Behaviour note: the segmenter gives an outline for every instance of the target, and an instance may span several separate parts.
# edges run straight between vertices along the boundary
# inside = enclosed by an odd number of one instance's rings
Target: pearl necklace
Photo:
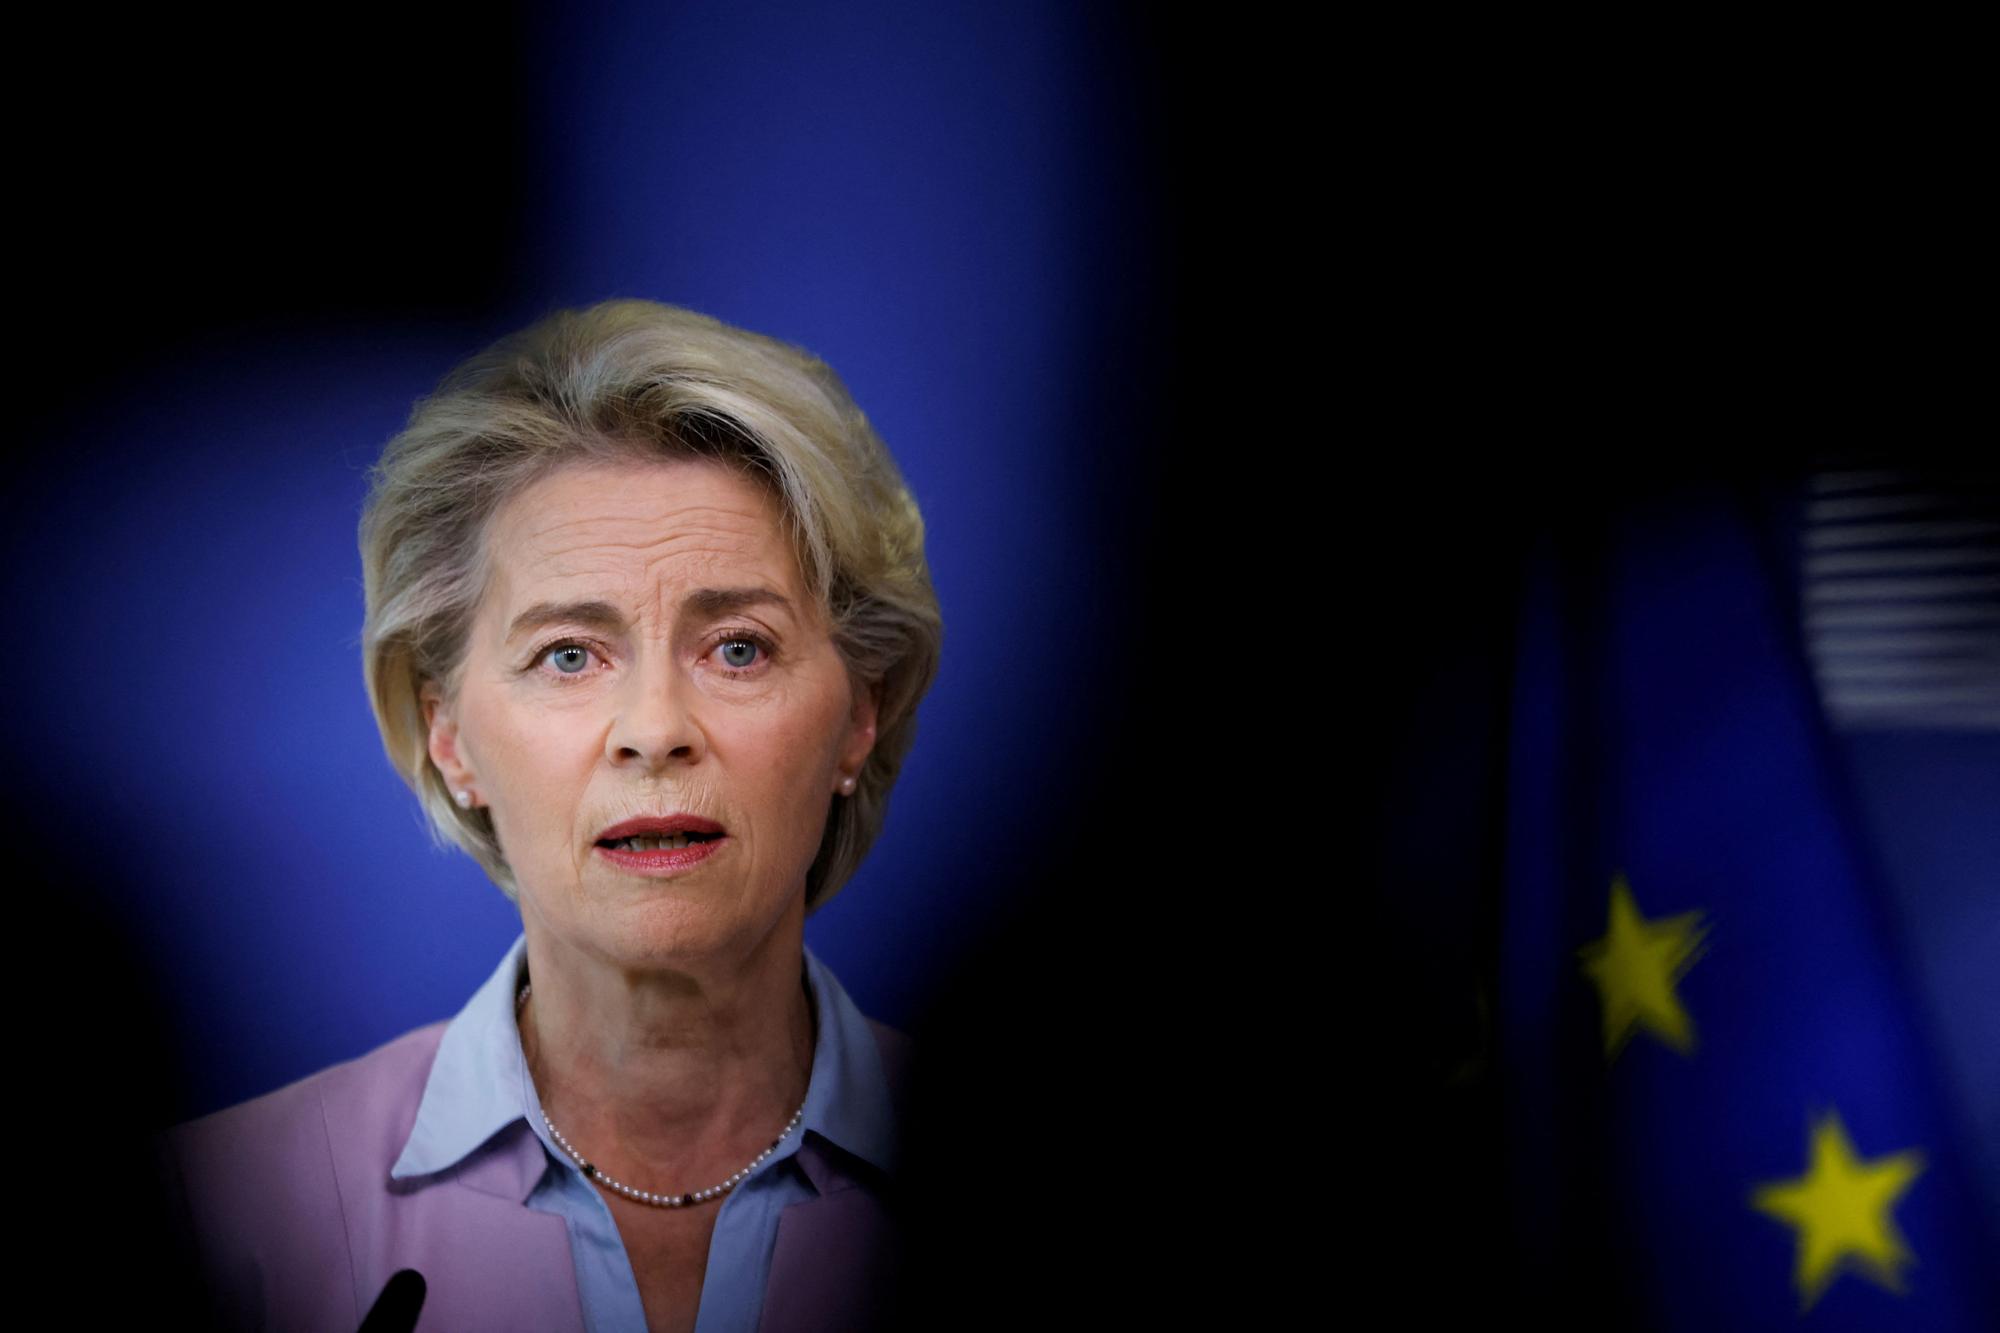
[[[803,1102],[777,1139],[745,1167],[737,1171],[722,1183],[693,1193],[663,1194],[639,1190],[611,1179],[583,1157],[556,1128],[543,1109],[542,1117],[549,1133],[578,1166],[584,1176],[635,1201],[655,1206],[676,1208],[704,1202],[721,1196],[736,1187],[770,1156],[802,1119],[805,1107]],[[517,998],[517,1021],[530,993],[532,984],[524,984]]]

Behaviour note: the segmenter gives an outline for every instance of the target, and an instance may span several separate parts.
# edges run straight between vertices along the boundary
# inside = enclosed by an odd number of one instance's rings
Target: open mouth
[[[689,831],[671,835],[646,835],[604,840],[600,840],[597,845],[612,850],[639,851],[678,850],[690,846],[717,840],[724,835]]]

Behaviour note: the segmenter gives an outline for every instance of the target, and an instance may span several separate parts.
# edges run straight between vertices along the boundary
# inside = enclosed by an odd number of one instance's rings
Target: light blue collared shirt
[[[390,1175],[398,1179],[429,1175],[452,1167],[514,1121],[524,1118],[543,1145],[547,1166],[525,1205],[566,1218],[586,1328],[596,1333],[647,1327],[637,1282],[608,1203],[548,1135],[515,1020],[515,999],[526,973],[525,933],[459,1014],[446,1026],[408,1141]],[[883,1170],[893,1169],[894,1125],[889,1088],[873,1033],[864,1017],[830,970],[806,947],[803,960],[818,1027],[803,1117],[762,1164],[722,1200],[711,1240],[695,1333],[751,1333],[760,1319],[781,1212],[791,1204],[815,1197],[815,1188],[794,1158],[806,1132],[813,1132]]]

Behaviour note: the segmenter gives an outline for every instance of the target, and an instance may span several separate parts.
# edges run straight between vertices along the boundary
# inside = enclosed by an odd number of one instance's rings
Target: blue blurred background
[[[11,607],[61,659],[61,701],[16,710],[11,774],[48,804],[41,817],[85,840],[106,916],[157,973],[163,1019],[185,1058],[176,1119],[264,1091],[458,1010],[518,930],[518,913],[464,856],[435,852],[381,750],[361,688],[356,527],[367,467],[422,393],[460,358],[550,309],[624,295],[671,301],[805,346],[835,367],[898,459],[926,517],[929,559],[947,623],[945,657],[881,840],[859,875],[807,931],[866,1011],[902,1027],[1021,888],[1007,850],[1081,781],[1108,704],[1103,674],[1080,671],[1077,646],[1124,639],[1132,526],[1143,518],[1165,309],[1157,74],[1136,20],[1104,6],[624,5],[356,13],[236,61],[157,20],[127,54],[77,66],[78,118],[42,148],[41,247],[70,271],[41,274],[35,441],[10,489]]]

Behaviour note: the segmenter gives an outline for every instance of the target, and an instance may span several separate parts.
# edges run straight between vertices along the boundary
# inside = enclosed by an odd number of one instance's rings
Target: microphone
[[[410,1333],[414,1329],[427,1292],[425,1280],[416,1269],[405,1268],[391,1275],[360,1327],[359,1333]]]

